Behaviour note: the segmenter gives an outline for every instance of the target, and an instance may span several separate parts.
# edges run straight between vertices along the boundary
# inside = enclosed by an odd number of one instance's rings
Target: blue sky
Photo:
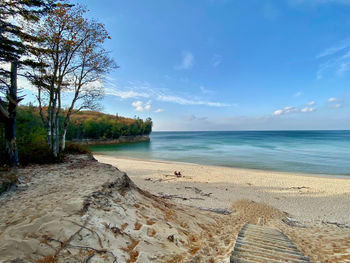
[[[133,117],[137,115],[142,118],[151,117],[154,122],[154,130],[257,130],[310,129],[350,129],[350,0],[164,0],[149,0],[145,1],[127,0],[83,0],[79,1],[88,7],[90,16],[104,23],[111,36],[106,45],[120,68],[110,74],[105,81],[106,95],[103,102],[103,112]]]

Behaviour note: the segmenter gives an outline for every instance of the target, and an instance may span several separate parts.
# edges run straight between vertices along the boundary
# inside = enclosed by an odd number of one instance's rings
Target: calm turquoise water
[[[350,175],[350,131],[229,131],[223,132],[152,132],[151,141],[133,144],[98,146],[92,147],[93,152],[116,156],[160,160],[165,160],[234,167],[269,170],[323,174]]]

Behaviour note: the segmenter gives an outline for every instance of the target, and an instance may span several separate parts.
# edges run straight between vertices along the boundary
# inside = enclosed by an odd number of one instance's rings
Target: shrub
[[[41,141],[37,141],[34,143],[29,143],[25,145],[19,145],[18,151],[19,157],[19,161],[21,165],[26,165],[30,163],[41,164],[56,163],[60,161],[61,161],[61,157],[56,158],[53,154],[51,150],[49,148],[45,140],[39,140]]]
[[[18,179],[16,175],[12,174],[6,175],[1,175],[0,173],[0,194],[8,190],[13,184],[17,183]]]
[[[88,146],[77,144],[70,142],[66,142],[66,146],[64,151],[63,154],[91,154],[91,150],[88,147]]]

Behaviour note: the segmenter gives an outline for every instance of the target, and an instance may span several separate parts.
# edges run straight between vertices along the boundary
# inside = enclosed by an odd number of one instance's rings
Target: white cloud
[[[151,96],[148,94],[143,92],[139,92],[131,90],[127,91],[118,90],[110,88],[106,88],[105,90],[105,94],[107,95],[111,95],[119,97],[123,99],[130,98],[138,98],[142,97],[144,98],[148,98]]]
[[[342,108],[344,106],[341,104],[338,104],[334,105],[334,108]]]
[[[334,102],[338,101],[338,99],[334,97],[330,97],[328,100],[328,102]]]
[[[283,107],[285,108],[274,111],[273,115],[281,115],[285,114],[298,112],[298,109],[296,107],[292,107],[288,106],[289,107]]]
[[[181,64],[175,67],[177,69],[189,69],[193,67],[194,63],[194,57],[192,53],[190,52],[183,52],[182,56],[182,60]]]
[[[158,113],[164,112],[164,110],[159,108],[160,109],[158,109],[153,112]]]
[[[311,101],[312,102],[305,103],[307,104],[305,105],[312,106],[316,104],[315,101]]]
[[[146,102],[145,104],[141,101],[135,101],[131,104],[134,108],[135,106],[135,110],[138,111],[142,112],[143,111],[149,111],[151,108],[151,101]]]
[[[276,110],[276,112],[275,110],[273,114],[276,115],[282,115],[284,113],[283,110]]]
[[[147,102],[147,104],[145,106],[145,110],[150,110],[151,108],[151,102]]]
[[[302,113],[310,112],[314,112],[316,109],[313,107],[306,107],[300,110]]]
[[[160,101],[166,102],[170,102],[179,104],[184,105],[202,105],[216,107],[227,107],[232,105],[230,104],[229,104],[218,102],[212,102],[201,100],[196,100],[184,98],[177,96],[172,95],[158,94],[155,98]]]
[[[175,103],[183,105],[201,105],[215,107],[223,107],[234,106],[226,103],[208,101],[203,99],[197,98],[198,99],[191,98],[187,98],[176,95],[170,94],[169,90],[163,89],[156,89],[152,88],[150,84],[146,82],[133,82],[134,86],[127,86],[123,87],[118,84],[116,80],[110,78],[105,82],[105,86],[109,86],[105,90],[105,94],[114,96],[119,97],[123,99],[134,98],[132,99],[147,98],[151,98],[158,101]],[[210,90],[206,90],[209,94]]]
[[[132,103],[132,106],[136,108],[134,109],[137,111],[143,111],[142,103],[143,105],[142,101],[136,101]]]
[[[217,54],[213,54],[215,55],[213,56],[211,61],[213,66],[214,67],[216,68],[217,67],[221,64],[222,60],[222,56]]]

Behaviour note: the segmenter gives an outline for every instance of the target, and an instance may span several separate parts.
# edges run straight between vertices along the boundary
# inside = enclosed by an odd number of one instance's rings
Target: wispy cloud
[[[134,98],[132,99],[148,98],[152,98],[152,100],[174,103],[182,105],[200,105],[214,107],[224,107],[235,106],[227,103],[209,101],[204,99],[191,97],[185,97],[170,93],[168,90],[162,89],[156,89],[151,87],[149,83],[143,82],[134,82],[135,85],[131,86],[122,86],[118,84],[116,80],[109,79],[106,84],[107,88],[105,94],[119,97],[123,99],[127,99]]]
[[[222,61],[222,56],[218,54],[214,54],[211,61],[214,68],[218,67],[221,63]]]
[[[334,108],[338,108],[336,109],[341,108],[343,107],[343,105],[339,103],[331,106]]]
[[[148,102],[144,103],[141,101],[134,101],[133,103],[132,101],[132,106],[136,108],[134,109],[137,111],[143,112],[144,111],[149,111],[151,108],[151,101],[146,101]]]
[[[175,65],[175,69],[184,70],[191,69],[193,67],[194,63],[194,57],[192,53],[187,51],[188,52],[183,52],[182,56],[182,60],[180,64],[176,66]]]
[[[316,55],[316,58],[320,58],[332,55],[337,53],[341,51],[350,47],[350,39],[345,39],[347,40],[343,40],[336,44],[324,50],[320,53]]]
[[[164,112],[164,110],[159,108],[160,109],[158,109],[153,112],[158,113]]]
[[[215,92],[212,90],[208,89],[203,86],[200,86],[201,93],[206,94],[212,94]]]
[[[339,67],[337,71],[338,76],[339,75],[343,75],[343,73],[349,70],[349,67],[347,63],[342,63]]]
[[[306,104],[306,105],[311,106],[315,105],[317,103],[315,101],[311,101],[307,103]]]
[[[293,97],[297,97],[301,96],[302,92],[300,91],[296,92],[293,96]]]
[[[334,97],[330,97],[328,100],[328,102],[337,102],[338,100],[338,99]]]
[[[350,58],[350,39],[346,39],[341,41],[326,49],[317,55],[316,54],[316,58],[325,61],[321,63],[320,62],[317,72],[316,76],[318,80],[323,79],[324,75],[331,74],[335,74],[339,76],[343,75],[344,72],[349,70],[349,63],[348,59]]]
[[[184,98],[177,96],[161,94],[158,94],[156,97],[157,100],[165,102],[170,102],[179,104],[184,105],[202,105],[216,107],[227,107],[232,105],[230,104],[229,104],[218,102],[213,102],[202,100],[195,100]]]
[[[205,121],[209,118],[207,117],[198,117],[192,114],[188,115],[185,117],[186,120],[191,122],[195,121],[199,122],[197,121]]]
[[[149,94],[142,92],[131,90],[118,90],[111,88],[106,88],[105,90],[105,94],[119,97],[123,99],[132,98],[138,98],[142,97],[145,98],[149,98],[150,96]]]

